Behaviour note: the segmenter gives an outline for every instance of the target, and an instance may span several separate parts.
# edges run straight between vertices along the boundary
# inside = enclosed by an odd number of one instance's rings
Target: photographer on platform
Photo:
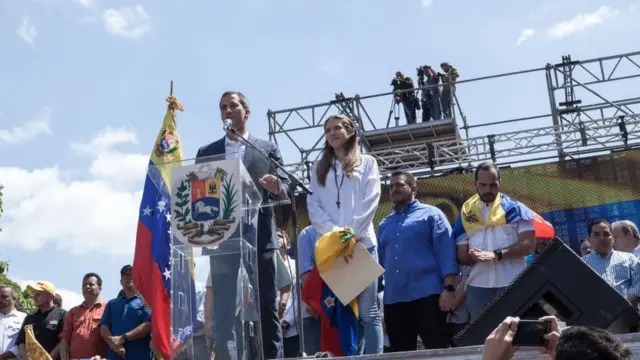
[[[452,100],[454,96],[455,88],[455,84],[459,76],[458,70],[446,62],[441,63],[441,68],[444,72],[444,74],[437,74],[442,78],[443,88],[441,97],[443,117],[447,118],[451,118],[453,113],[453,104]]]
[[[426,122],[432,120],[437,120],[441,119],[442,115],[440,100],[441,93],[440,86],[436,86],[440,83],[440,77],[432,67],[427,65],[417,68],[419,87],[432,86],[422,90],[422,95],[421,99],[422,105],[422,122]]]
[[[415,124],[417,120],[416,110],[420,109],[420,106],[414,91],[402,91],[405,90],[410,90],[415,88],[411,78],[402,74],[399,70],[390,85],[393,87],[394,95],[394,100],[396,104],[402,103],[406,119],[408,124]]]

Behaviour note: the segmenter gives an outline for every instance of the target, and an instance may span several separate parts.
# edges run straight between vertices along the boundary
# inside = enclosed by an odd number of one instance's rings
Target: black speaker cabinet
[[[541,256],[526,268],[507,288],[504,293],[493,300],[479,317],[475,318],[460,332],[454,338],[454,343],[459,346],[470,346],[483,344],[486,338],[506,317],[511,316],[534,320],[547,315],[553,315],[568,325],[590,326],[605,329],[615,334],[636,332],[640,321],[639,313],[626,299],[610,286],[575,253],[560,240],[555,238]]]

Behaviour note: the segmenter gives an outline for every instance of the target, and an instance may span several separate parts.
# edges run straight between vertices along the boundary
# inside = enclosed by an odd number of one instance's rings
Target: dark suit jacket
[[[257,189],[262,192],[263,199],[263,203],[269,200],[283,200],[288,199],[288,192],[290,181],[287,175],[278,169],[262,154],[256,151],[250,147],[246,145],[243,162]],[[279,249],[272,208],[268,206],[260,209],[257,222],[257,250],[259,251]],[[254,137],[250,133],[247,140],[258,148],[267,153],[270,158],[283,165],[281,154],[277,146],[271,142]],[[261,177],[269,173],[278,176],[283,184],[283,189],[279,196],[276,196],[263,189],[259,181]],[[197,152],[196,159],[225,153],[225,137],[202,147]]]

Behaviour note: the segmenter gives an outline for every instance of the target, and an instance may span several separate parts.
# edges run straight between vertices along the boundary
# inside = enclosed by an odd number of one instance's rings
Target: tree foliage
[[[35,308],[33,296],[27,289],[22,289],[19,284],[8,278],[7,276],[9,269],[9,263],[0,259],[0,285],[8,285],[12,286],[15,290],[17,295],[17,302],[16,306],[19,310],[31,313]],[[4,186],[0,185],[0,219],[3,213],[2,198],[2,191],[3,187]],[[2,231],[1,227],[0,231]]]
[[[20,310],[29,313],[33,312],[35,306],[33,296],[27,289],[23,290],[19,284],[7,277],[9,266],[8,262],[0,260],[0,285],[8,285],[12,286],[15,290],[17,295],[17,300],[16,307]]]
[[[0,220],[2,217],[3,211],[2,194],[3,196],[2,189],[3,191],[3,187],[0,183]],[[1,233],[2,229],[0,226],[0,231]]]

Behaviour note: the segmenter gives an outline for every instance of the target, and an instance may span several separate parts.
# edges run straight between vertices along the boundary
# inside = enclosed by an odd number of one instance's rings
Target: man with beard
[[[525,256],[534,250],[535,229],[534,224],[538,215],[522,204],[500,193],[500,173],[496,165],[489,162],[479,164],[475,171],[476,194],[464,203],[454,226],[452,236],[457,245],[457,256],[459,264],[473,266],[467,282],[466,298],[472,318],[478,317],[486,306],[496,297],[500,295],[516,276],[526,267]]]
[[[289,180],[286,174],[276,169],[267,157],[282,164],[281,154],[276,144],[260,139],[249,132],[248,119],[251,113],[249,103],[245,95],[237,91],[227,91],[220,97],[219,106],[222,121],[231,120],[230,127],[235,131],[229,133],[224,137],[200,148],[196,156],[196,164],[219,159],[215,156],[224,155],[226,159],[240,158],[263,198],[263,203],[287,200]],[[235,310],[237,302],[237,280],[241,261],[239,241],[228,241],[223,243],[215,250],[204,249],[202,254],[210,256],[210,266],[214,298],[214,311],[216,318],[216,358],[220,360],[228,360],[242,357],[250,349],[244,349],[244,344],[253,334],[242,327],[244,322]],[[258,276],[258,284],[252,284],[259,294],[262,341],[265,359],[273,359],[277,357],[279,343],[283,340],[276,305],[277,295],[276,272],[278,241],[272,207],[264,206],[259,209],[257,217],[257,228],[247,222],[238,228],[231,238],[238,239],[241,235],[246,239],[256,239],[257,259],[257,269],[250,267],[246,255],[242,260],[249,274],[257,270]],[[260,343],[259,339],[252,349],[257,350]],[[259,151],[246,144],[252,143]]]
[[[55,307],[53,303],[56,293],[54,285],[47,281],[39,281],[32,285],[27,285],[27,289],[34,295],[34,303],[37,309],[34,314],[27,315],[21,329],[16,342],[19,346],[20,357],[28,360],[26,344],[25,325],[32,325],[36,341],[48,352],[53,359],[58,359],[60,351],[60,342],[59,337],[62,332],[67,312],[59,307]]]

